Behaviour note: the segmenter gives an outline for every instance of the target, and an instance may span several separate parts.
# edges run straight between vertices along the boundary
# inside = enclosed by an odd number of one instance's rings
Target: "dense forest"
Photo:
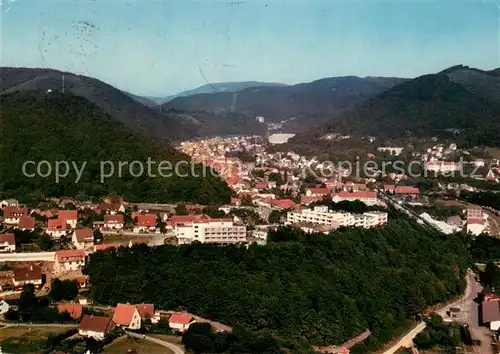
[[[459,197],[470,203],[476,204],[487,207],[490,207],[494,209],[500,210],[500,194],[490,191],[486,192],[461,192]]]
[[[170,202],[185,201],[203,204],[211,204],[224,203],[230,200],[231,192],[225,183],[211,171],[200,166],[191,166],[187,163],[179,168],[180,174],[174,173],[175,164],[180,161],[189,161],[188,157],[170,147],[160,146],[130,131],[86,99],[69,94],[64,96],[54,93],[16,93],[0,97],[0,183],[1,197],[15,197],[21,200],[41,199],[45,197],[80,196],[85,197],[112,194],[122,195],[127,201]],[[45,160],[51,164],[52,172],[47,178],[37,177],[32,178],[24,176],[22,168],[26,161],[40,162]],[[54,171],[56,161],[67,161],[70,165],[70,173],[56,183]],[[101,181],[101,161],[111,161],[105,167],[104,172],[111,174],[111,163],[115,169],[113,176]],[[162,166],[174,166],[169,170],[163,170],[164,175],[171,173],[173,177],[161,177],[158,171],[158,164],[163,161],[168,161]],[[73,161],[79,168],[87,161],[82,178],[77,184],[77,174],[72,166]],[[145,171],[138,177],[133,177],[140,174],[140,168],[137,163],[134,169],[130,170],[130,164],[134,161],[140,161]],[[128,162],[120,178],[118,166],[118,162]],[[147,164],[148,158],[157,163],[151,167],[152,174],[148,175]],[[30,165],[28,173],[33,174],[36,168]],[[47,166],[44,166],[43,173],[47,173]]]
[[[318,234],[306,234],[300,231],[283,227],[269,234],[268,244],[264,246],[252,245],[248,247],[229,246],[225,247],[197,244],[178,247],[164,246],[153,248],[139,245],[129,248],[93,253],[86,271],[90,276],[92,300],[104,304],[153,302],[160,308],[171,309],[182,308],[200,315],[232,325],[240,325],[258,335],[273,336],[300,346],[304,343],[311,345],[339,344],[369,328],[373,334],[356,351],[363,353],[369,352],[405,329],[410,321],[428,305],[443,301],[460,293],[465,285],[463,275],[468,263],[468,254],[463,236],[457,235],[446,235],[428,230],[405,218],[394,215],[386,226],[373,229],[345,228],[330,235]]]

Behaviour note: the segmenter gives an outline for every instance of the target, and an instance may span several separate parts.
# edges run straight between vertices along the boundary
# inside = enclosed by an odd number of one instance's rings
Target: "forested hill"
[[[199,203],[223,203],[229,201],[231,193],[225,182],[209,173],[205,173],[206,177],[194,178],[190,172],[187,177],[155,178],[150,177],[145,173],[139,177],[134,177],[129,174],[128,166],[123,169],[124,173],[121,179],[116,172],[113,178],[105,179],[104,184],[100,182],[100,161],[111,161],[118,172],[118,161],[141,161],[145,168],[148,157],[157,162],[168,161],[173,165],[177,162],[190,159],[169,146],[160,146],[145,138],[132,132],[126,127],[113,119],[94,104],[81,97],[67,94],[31,92],[8,94],[0,97],[0,190],[4,197],[14,197],[22,199],[67,196],[100,196],[112,193],[123,195],[128,201],[151,201],[164,202],[187,201]],[[46,160],[54,167],[56,161],[74,162],[80,167],[85,160],[87,164],[81,181],[75,184],[76,174],[72,168],[69,175],[56,183],[54,174],[46,178],[38,177],[31,178],[23,176],[22,167],[25,161],[38,161]],[[30,166],[30,175],[36,169]],[[139,168],[132,172],[137,175]]]
[[[459,134],[454,139],[462,144],[499,146],[500,120],[500,77],[496,71],[483,71],[463,66],[456,66],[438,73],[422,76],[395,86],[331,119],[322,129],[311,131],[311,135],[319,135],[332,132],[349,133],[356,135],[369,135],[385,138],[399,138],[407,135],[420,137],[441,136],[450,136],[454,130]],[[302,139],[309,140],[310,136]]]
[[[104,304],[152,302],[164,309],[183,308],[202,316],[233,325],[239,324],[260,335],[279,338],[290,343],[314,345],[340,344],[370,328],[372,335],[357,349],[357,353],[369,353],[405,329],[411,319],[428,305],[443,301],[461,292],[465,284],[463,279],[468,259],[463,240],[459,235],[446,235],[430,231],[403,217],[392,215],[389,225],[373,229],[344,229],[330,235],[316,234],[310,235],[288,228],[282,228],[269,235],[268,246],[253,245],[248,248],[235,246],[221,247],[197,244],[178,247],[166,246],[151,248],[139,246],[95,253],[91,257],[87,271],[90,277],[92,300]]]

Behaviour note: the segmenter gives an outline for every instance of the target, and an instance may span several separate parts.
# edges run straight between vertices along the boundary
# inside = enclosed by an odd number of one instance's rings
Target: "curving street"
[[[126,331],[127,335],[128,335],[133,338],[149,341],[167,348],[171,350],[174,354],[185,354],[184,350],[181,346],[155,338],[131,332]]]

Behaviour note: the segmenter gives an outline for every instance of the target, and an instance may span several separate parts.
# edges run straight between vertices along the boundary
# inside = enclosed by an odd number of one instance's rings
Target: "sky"
[[[326,77],[352,75],[413,77],[442,70],[453,65],[462,64],[483,69],[492,69],[500,66],[500,0],[467,1],[457,0],[413,1],[306,1],[194,1],[140,0],[132,1],[110,0],[1,0],[1,66],[52,68],[92,76],[131,93],[148,96],[165,96],[209,83],[237,81],[258,81],[291,84],[307,82]]]

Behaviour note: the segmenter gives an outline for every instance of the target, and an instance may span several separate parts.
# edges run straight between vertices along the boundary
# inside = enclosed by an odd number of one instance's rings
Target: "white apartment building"
[[[388,214],[383,212],[372,211],[374,212],[368,212],[361,214],[354,214],[355,222],[355,227],[369,228],[378,226],[386,224],[388,220]]]
[[[293,211],[287,213],[287,224],[308,223],[320,225],[329,225],[350,226],[354,226],[355,222],[354,217],[352,214],[344,212],[334,212],[329,210],[327,206],[315,206],[314,209],[304,209],[298,212],[291,212]]]
[[[358,214],[354,215],[346,212],[336,212],[329,210],[327,206],[317,206],[312,209],[305,209],[299,212],[287,212],[287,224],[296,224],[303,223],[316,225],[339,226],[353,226],[367,228],[382,225],[387,223],[388,217],[387,213],[375,211],[362,214]]]
[[[232,219],[212,219],[205,221],[194,221],[176,224],[174,230],[179,244],[188,244],[197,241],[203,243],[230,244],[233,243],[242,243],[246,242],[246,226],[237,224]]]

